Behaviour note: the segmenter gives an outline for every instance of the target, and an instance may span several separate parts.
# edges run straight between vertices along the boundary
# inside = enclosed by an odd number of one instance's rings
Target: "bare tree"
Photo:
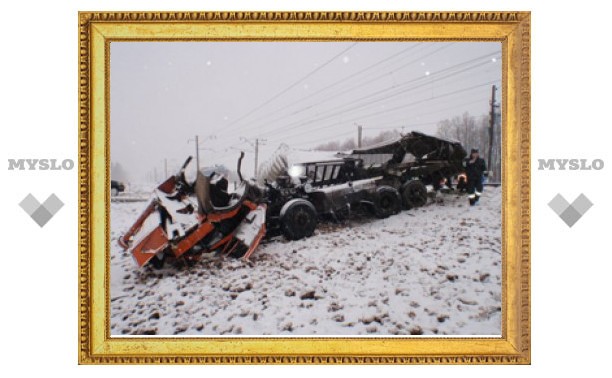
[[[111,179],[125,182],[129,181],[129,175],[120,163],[111,163]]]
[[[438,136],[454,139],[460,142],[468,152],[473,148],[475,148],[481,151],[481,157],[486,158],[486,153],[488,150],[490,137],[489,136],[489,115],[483,115],[479,117],[472,116],[467,112],[459,116],[444,120],[439,122],[437,132]],[[497,126],[494,130],[494,144],[491,167],[487,167],[491,174],[490,180],[499,182],[501,178],[501,129],[496,121]]]
[[[354,139],[346,139],[340,146],[340,150],[344,151],[353,149],[357,147],[357,145]]]
[[[326,143],[318,145],[319,146],[315,147],[316,150],[327,151],[339,151],[340,149],[340,142],[338,141],[331,141]]]
[[[315,147],[316,150],[327,151],[344,151],[351,150],[357,148],[357,144],[354,138],[349,138],[341,142],[339,141],[332,141],[319,145]],[[371,137],[364,137],[362,140],[362,146],[366,147],[392,139],[400,135],[400,133],[396,130],[389,131],[383,131],[375,136]]]

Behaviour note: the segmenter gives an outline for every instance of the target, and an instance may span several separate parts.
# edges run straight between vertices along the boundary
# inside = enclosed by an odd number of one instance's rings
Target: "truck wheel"
[[[379,218],[386,218],[396,213],[400,210],[401,206],[401,201],[399,193],[395,188],[388,186],[381,186],[377,188],[373,203],[374,215]]]
[[[150,262],[154,269],[162,269],[165,263],[165,253],[161,258],[157,256],[155,256],[152,258],[151,258]]]
[[[405,184],[402,190],[402,198],[405,209],[410,209],[420,207],[426,204],[427,200],[427,189],[425,185],[419,180],[412,180]]]
[[[298,240],[312,235],[316,227],[317,221],[317,215],[314,206],[308,201],[301,199],[296,199],[288,202],[282,207],[280,218],[281,228],[284,235],[288,240]]]

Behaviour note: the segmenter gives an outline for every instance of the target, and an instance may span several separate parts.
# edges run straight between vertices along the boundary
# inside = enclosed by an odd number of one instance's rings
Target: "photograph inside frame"
[[[501,337],[502,333],[502,46],[499,42],[127,42],[110,42],[110,336],[115,337],[141,335],[172,336],[353,336],[415,337],[458,336]]]

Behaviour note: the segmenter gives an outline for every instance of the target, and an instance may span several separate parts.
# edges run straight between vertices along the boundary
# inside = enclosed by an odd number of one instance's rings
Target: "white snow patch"
[[[283,238],[260,245],[249,262],[207,256],[191,268],[169,265],[158,271],[150,267],[138,268],[130,256],[117,245],[117,239],[134,221],[147,203],[111,203],[111,233],[110,322],[112,335],[285,335],[289,336],[358,335],[501,335],[501,260],[501,188],[486,188],[479,205],[469,208],[465,196],[439,195],[437,201],[419,209],[406,211],[386,219],[353,219],[346,225],[323,224],[312,238],[288,243]]]

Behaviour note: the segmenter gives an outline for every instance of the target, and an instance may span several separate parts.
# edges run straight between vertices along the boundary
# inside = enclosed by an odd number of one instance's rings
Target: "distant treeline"
[[[355,138],[351,139],[347,139],[342,142],[338,141],[332,141],[319,145],[314,148],[315,150],[326,151],[346,151],[351,150],[357,148],[357,143]],[[390,131],[385,131],[381,132],[377,135],[372,137],[362,137],[362,147],[366,147],[372,145],[400,136],[400,132],[396,130],[392,130]]]
[[[473,148],[478,149],[481,157],[488,163],[488,156],[490,136],[489,132],[490,124],[490,120],[489,115],[473,116],[466,112],[460,116],[456,116],[451,119],[444,120],[438,123],[437,135],[459,141],[468,152]],[[494,130],[494,137],[491,166],[486,168],[491,172],[489,180],[493,182],[501,182],[501,131],[500,120],[497,118]]]

